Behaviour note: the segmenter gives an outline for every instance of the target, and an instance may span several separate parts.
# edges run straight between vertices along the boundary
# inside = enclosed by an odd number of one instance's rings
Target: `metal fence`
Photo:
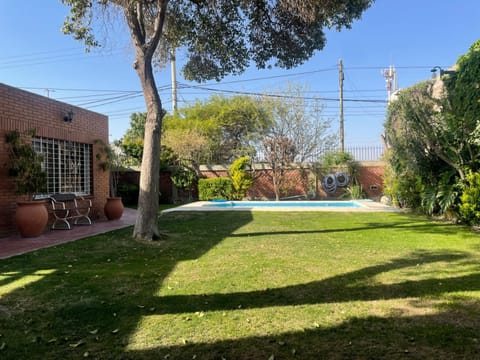
[[[356,161],[378,161],[382,160],[384,153],[384,146],[350,146],[343,149],[348,153],[352,155]],[[337,147],[332,149],[322,149],[320,156],[332,151],[335,152],[340,151]],[[318,162],[318,155],[315,156]]]
[[[382,160],[384,152],[383,146],[348,146],[344,148],[344,151],[352,155],[355,161],[378,161]],[[315,154],[309,156],[302,162],[321,162],[323,157],[327,154],[333,152],[339,152],[341,148],[335,147],[322,147],[317,150]],[[264,162],[265,158],[261,152],[257,152],[257,155],[255,159],[256,162]]]

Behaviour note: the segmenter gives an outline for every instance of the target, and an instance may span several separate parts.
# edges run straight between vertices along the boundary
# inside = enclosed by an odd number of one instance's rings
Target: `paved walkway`
[[[49,247],[91,236],[134,225],[136,220],[136,209],[125,208],[121,219],[112,221],[102,220],[95,221],[92,226],[81,225],[73,226],[71,230],[49,230],[37,237],[31,238],[23,238],[17,235],[7,238],[0,238],[0,259],[5,259],[17,255],[23,254],[43,248]]]

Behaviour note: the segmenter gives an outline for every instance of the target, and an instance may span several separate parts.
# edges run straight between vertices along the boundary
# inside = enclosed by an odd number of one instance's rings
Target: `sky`
[[[331,121],[333,133],[338,131],[339,117],[339,59],[344,63],[344,100],[345,146],[380,146],[386,110],[387,90],[383,70],[395,66],[399,88],[405,88],[432,77],[431,69],[436,66],[447,68],[455,63],[460,55],[465,54],[473,42],[480,38],[480,0],[378,0],[354,24],[351,29],[345,29],[340,32],[326,29],[327,45],[301,66],[288,70],[279,69],[259,70],[253,66],[238,76],[230,76],[219,82],[213,81],[200,84],[183,80],[180,70],[184,57],[180,51],[177,56],[178,107],[187,106],[216,94],[230,96],[234,94],[281,93],[290,84],[297,84],[303,87],[307,98],[319,98],[324,107],[322,115]],[[61,27],[68,10],[59,0],[0,0],[0,82],[109,116],[109,128],[110,140],[120,139],[129,127],[131,113],[146,111],[138,78],[132,67],[133,53],[127,31],[119,27],[108,28],[108,37],[102,49],[86,53],[82,44],[71,37],[62,34]],[[155,76],[164,108],[170,112],[172,108],[170,65],[157,71]]]

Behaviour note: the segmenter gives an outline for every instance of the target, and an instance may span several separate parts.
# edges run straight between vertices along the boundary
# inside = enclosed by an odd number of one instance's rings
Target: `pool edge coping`
[[[284,207],[280,206],[270,207],[260,207],[256,208],[252,207],[215,207],[205,206],[212,203],[208,201],[199,201],[164,210],[160,213],[195,211],[268,211],[272,212],[279,211],[290,211],[333,212],[399,212],[402,210],[370,200],[347,200],[356,202],[362,206],[354,208],[344,207],[304,207],[300,206],[290,207],[286,206]]]

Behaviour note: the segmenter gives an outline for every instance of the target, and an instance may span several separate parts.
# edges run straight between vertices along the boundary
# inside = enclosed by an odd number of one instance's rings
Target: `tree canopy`
[[[119,145],[124,153],[129,157],[135,160],[139,164],[142,158],[143,154],[143,149],[146,117],[146,113],[132,113],[130,117],[130,126],[120,141]]]
[[[188,133],[192,129],[200,136],[207,140],[203,149],[203,153],[198,153],[198,160],[203,162],[230,163],[235,159],[241,156],[254,155],[254,147],[267,132],[272,122],[270,110],[261,99],[240,95],[229,97],[215,95],[204,101],[197,101],[194,105],[181,108],[175,115],[165,119],[164,134],[164,140],[169,142],[172,134],[180,132]]]
[[[263,98],[264,105],[271,110],[272,121],[260,145],[259,153],[263,155],[263,161],[267,162],[272,169],[269,173],[276,199],[280,199],[283,192],[288,190],[288,182],[286,176],[287,170],[293,162],[303,163],[318,158],[319,149],[323,146],[328,147],[334,144],[336,136],[329,132],[330,128],[330,120],[322,116],[323,105],[315,101],[311,102],[306,100],[304,96],[306,89],[299,85],[289,84],[287,88],[281,91],[282,96]]]
[[[159,235],[157,218],[159,185],[158,178],[162,117],[162,105],[153,74],[153,59],[155,53],[168,54],[167,50],[182,49],[185,53],[186,62],[183,71],[185,78],[200,81],[211,79],[221,79],[224,75],[242,73],[253,61],[260,69],[272,66],[291,68],[304,62],[325,45],[324,28],[346,29],[372,4],[374,0],[338,0],[334,1],[300,0],[183,0],[176,1],[162,0],[60,0],[70,7],[70,14],[65,20],[63,31],[84,42],[87,48],[100,45],[95,33],[100,27],[95,27],[97,20],[110,11],[112,17],[123,19],[130,32],[132,44],[135,50],[134,68],[141,83],[147,109],[137,221],[134,230],[135,237],[149,240]]]
[[[279,97],[274,97],[264,98],[265,107],[270,109],[272,120],[266,135],[270,139],[276,138],[281,139],[280,142],[285,144],[285,138],[293,145],[292,151],[293,161],[300,162],[311,160],[318,155],[320,148],[331,148],[337,141],[336,135],[330,132],[331,128],[331,120],[322,115],[323,105],[318,101],[306,100],[305,95],[307,87],[296,84],[288,84],[288,86],[279,92],[283,95]]]

